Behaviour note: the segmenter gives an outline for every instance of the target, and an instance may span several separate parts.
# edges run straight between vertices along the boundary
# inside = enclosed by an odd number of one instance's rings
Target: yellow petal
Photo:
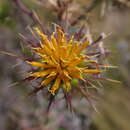
[[[52,77],[56,76],[57,73],[56,70],[55,70],[51,72],[46,78]]]
[[[89,73],[94,74],[102,72],[101,70],[93,69],[87,69],[82,71],[84,72],[82,73]]]
[[[87,40],[85,41],[80,45],[79,46],[77,50],[76,49],[76,53],[77,55],[81,53],[80,52],[84,50],[89,44],[89,41]]]
[[[69,65],[70,66],[75,66],[79,64],[84,60],[80,58],[76,58],[72,61],[71,62]]]
[[[46,55],[51,56],[52,55],[52,51],[45,45],[44,46],[44,50],[42,50],[46,52]]]
[[[67,46],[61,46],[60,49],[60,57],[64,59],[66,58],[64,57],[68,56],[66,54],[68,53],[65,53],[69,50],[67,50]]]
[[[57,42],[54,36],[54,33],[51,37],[51,42],[54,48],[55,53],[54,51],[53,53],[58,60],[59,56],[59,45],[58,47]]]
[[[39,67],[46,68],[52,67],[49,65],[37,62],[32,61],[34,62],[28,62],[27,60],[27,63],[35,67]]]
[[[36,53],[37,54],[42,57],[44,57],[46,55],[45,51],[41,48],[32,48]]]
[[[72,44],[74,40],[74,36],[72,36],[68,43],[68,44]]]
[[[82,72],[82,69],[78,67],[74,66],[76,67],[69,67],[67,68],[68,72],[76,72],[74,73]]]
[[[66,93],[67,92],[71,89],[71,85],[69,80],[65,78],[64,77],[63,81],[66,87],[65,88]]]
[[[77,79],[84,80],[81,74],[82,73],[71,73],[70,71],[70,74],[69,72],[70,76]]]
[[[86,60],[83,62],[92,63],[97,63],[97,61],[95,60]]]
[[[68,72],[65,70],[63,70],[64,76],[68,78],[69,79],[71,79],[71,77],[70,77]]]
[[[41,86],[47,86],[51,81],[55,79],[55,76],[52,76],[48,78],[41,82]]]
[[[43,49],[44,45],[44,44],[48,46],[49,45],[49,41],[47,37],[48,36],[42,33],[44,32],[42,32],[37,28],[35,28],[35,30],[39,36],[40,36],[42,40],[41,46]]]
[[[61,80],[60,76],[59,75],[56,79],[56,80],[53,86],[49,89],[47,90],[53,95],[55,95],[55,91],[59,89],[59,87]]]
[[[57,38],[58,44],[62,46],[62,44],[63,46],[65,42],[66,44],[66,41],[64,33],[62,30],[63,29],[59,26],[57,26],[57,31],[56,29],[57,33]]]
[[[58,45],[57,47],[57,42],[54,36],[54,34],[52,34],[51,39],[51,41],[53,45],[53,46],[57,51],[57,49]]]
[[[51,58],[47,56],[44,57],[44,58],[47,63],[48,64],[53,67],[57,66],[56,65],[52,59],[53,58]]]
[[[56,64],[57,64],[56,59],[58,61],[59,60],[57,55],[56,55],[55,51],[50,49],[45,45],[44,47],[45,53],[46,51],[47,56],[51,57],[52,61]]]
[[[53,69],[48,69],[48,70],[37,72],[35,72],[29,75],[29,77],[38,77],[36,78],[40,77],[43,77],[47,75],[53,71]]]
[[[77,56],[76,51],[78,48],[78,42],[73,42],[73,45],[72,43],[70,54],[69,59],[76,57],[75,56],[76,54]]]

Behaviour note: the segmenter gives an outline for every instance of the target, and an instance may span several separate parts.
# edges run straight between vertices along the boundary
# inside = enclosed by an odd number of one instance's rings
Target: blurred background
[[[121,81],[121,83],[102,82],[102,86],[100,94],[98,94],[98,101],[96,102],[96,106],[99,112],[100,113],[96,113],[85,100],[75,96],[72,102],[74,109],[74,113],[72,113],[66,109],[64,100],[57,100],[51,108],[49,115],[46,114],[46,110],[48,102],[48,99],[42,95],[42,91],[35,96],[26,99],[22,97],[24,96],[31,90],[31,86],[27,83],[21,83],[17,84],[17,80],[18,81],[23,78],[26,73],[22,72],[28,70],[28,66],[27,66],[20,60],[14,57],[0,54],[0,130],[74,130],[72,129],[79,130],[130,130],[130,84],[130,15],[130,0],[73,0],[69,7],[69,11],[73,13],[68,18],[73,19],[77,18],[78,22],[73,25],[78,28],[84,24],[88,27],[94,39],[97,37],[103,32],[107,33],[105,34],[111,33],[111,35],[104,40],[104,46],[110,51],[110,55],[107,59],[111,65],[118,66],[118,69],[110,69],[104,76],[112,79]],[[24,47],[22,42],[19,40],[18,33],[21,33],[27,36],[29,35],[28,26],[33,26],[32,19],[25,13],[20,9],[16,3],[17,0],[0,0],[0,51],[4,51],[16,54],[20,56],[25,55],[31,55],[28,48]],[[56,16],[57,14],[53,7],[56,4],[54,0],[23,0],[24,5],[31,10],[35,10],[40,18],[42,23],[48,26],[52,26],[52,23],[58,23]]]

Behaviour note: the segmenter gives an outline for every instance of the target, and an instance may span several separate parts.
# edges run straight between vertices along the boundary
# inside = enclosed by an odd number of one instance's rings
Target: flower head
[[[84,74],[96,74],[102,72],[97,68],[91,68],[87,66],[87,63],[92,63],[92,62],[96,63],[96,60],[91,60],[90,61],[89,56],[85,55],[85,52],[83,52],[90,44],[88,40],[85,40],[82,42],[74,40],[73,35],[68,41],[67,37],[61,27],[58,26],[55,32],[49,37],[42,32],[37,28],[35,29],[37,34],[40,38],[40,46],[36,47],[32,47],[32,48],[36,54],[40,56],[39,60],[35,61],[27,61],[28,64],[39,69],[37,72],[33,72],[29,73],[28,77],[38,78],[42,78],[42,80],[39,86],[36,88],[41,89],[45,87],[48,87],[48,91],[53,95],[57,93],[59,89],[63,89],[65,91],[63,92],[68,92],[71,88],[71,81],[72,79],[85,80],[84,78]],[[51,84],[51,86],[50,87],[47,85]],[[81,64],[84,63],[84,65]]]

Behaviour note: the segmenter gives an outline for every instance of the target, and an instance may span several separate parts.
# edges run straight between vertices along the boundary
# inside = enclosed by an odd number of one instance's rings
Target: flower
[[[97,62],[94,60],[89,60],[88,57],[90,56],[85,55],[83,52],[89,45],[90,44],[88,40],[82,41],[84,42],[75,41],[72,35],[71,40],[67,40],[67,38],[61,27],[58,26],[58,27],[54,33],[52,34],[50,38],[39,30],[38,28],[35,29],[37,33],[40,38],[40,46],[38,47],[32,47],[32,48],[36,54],[40,56],[39,60],[37,61],[27,61],[28,64],[39,69],[39,71],[29,73],[28,77],[38,78],[42,78],[42,80],[39,86],[36,87],[40,89],[45,87],[52,83],[51,87],[48,87],[48,91],[53,95],[55,95],[61,87],[66,93],[67,92],[71,89],[71,81],[72,79],[85,80],[84,78],[84,74],[96,74],[101,72],[100,70],[96,68],[92,69],[86,66],[79,64],[86,63]]]

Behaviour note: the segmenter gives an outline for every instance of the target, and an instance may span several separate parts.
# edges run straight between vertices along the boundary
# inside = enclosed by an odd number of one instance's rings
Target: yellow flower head
[[[52,83],[51,87],[48,87],[48,91],[53,95],[55,95],[58,90],[63,88],[64,92],[68,92],[71,88],[71,81],[72,79],[85,80],[84,78],[84,74],[93,74],[100,73],[100,70],[95,68],[91,68],[91,69],[85,65],[81,65],[82,63],[86,63],[97,62],[94,60],[89,60],[87,54],[86,56],[83,52],[89,45],[89,41],[87,40],[81,42],[74,40],[73,36],[68,40],[64,32],[61,27],[58,26],[55,32],[49,37],[43,33],[37,28],[35,29],[37,34],[40,38],[40,46],[38,47],[34,47],[32,48],[36,54],[40,56],[40,60],[36,61],[30,61],[32,62],[27,61],[28,64],[35,67],[39,68],[39,71],[30,73],[28,77],[38,78],[42,78],[42,80],[40,84],[37,88],[41,89],[42,88],[47,86]]]

